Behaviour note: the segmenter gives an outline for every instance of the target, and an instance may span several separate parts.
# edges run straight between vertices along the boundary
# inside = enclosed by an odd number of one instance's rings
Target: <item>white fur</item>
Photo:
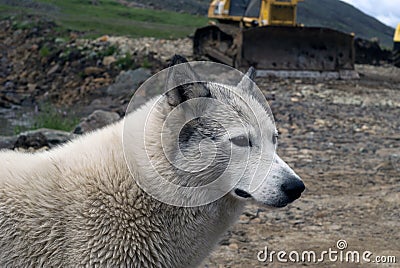
[[[121,141],[123,121],[77,139],[55,150],[33,154],[26,154],[10,151],[1,151],[0,180],[0,267],[47,266],[75,267],[80,265],[87,266],[176,267],[194,267],[204,259],[216,243],[219,237],[234,221],[241,212],[243,203],[231,196],[227,196],[209,206],[194,208],[180,208],[163,204],[150,197],[136,185],[124,161]]]

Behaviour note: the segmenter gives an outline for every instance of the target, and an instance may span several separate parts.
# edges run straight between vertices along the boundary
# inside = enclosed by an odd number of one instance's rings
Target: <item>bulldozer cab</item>
[[[259,19],[261,8],[261,0],[231,0],[230,2],[229,11],[229,15],[232,16],[237,16],[255,18]]]
[[[303,0],[214,0],[210,5],[208,14],[209,18],[217,19],[221,22],[234,24],[240,22],[242,26],[246,27],[265,26],[269,25],[296,26],[296,11],[298,2]]]
[[[394,45],[395,49],[400,50],[400,22],[397,26],[396,30],[395,31],[393,39],[394,43]]]
[[[393,63],[395,66],[400,68],[400,24],[399,22],[395,31],[393,39],[394,43],[393,44],[393,58],[392,56]]]

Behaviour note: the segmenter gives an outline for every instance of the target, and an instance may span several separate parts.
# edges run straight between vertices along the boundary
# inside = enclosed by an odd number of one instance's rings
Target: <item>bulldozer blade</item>
[[[195,56],[207,56],[213,59],[240,69],[244,69],[252,66],[260,70],[270,70],[285,71],[284,73],[300,71],[325,72],[338,72],[344,70],[354,70],[355,53],[353,36],[329,28],[305,27],[268,26],[253,28],[243,29],[224,24],[204,27],[197,30],[194,39],[194,52]]]
[[[241,31],[237,37],[237,41],[241,47],[241,53],[237,54],[236,65],[243,67],[254,66],[258,69],[271,70],[299,70],[322,71],[354,70],[354,65],[355,57],[353,36],[329,28],[309,27],[293,27],[270,26],[256,28],[246,29]]]

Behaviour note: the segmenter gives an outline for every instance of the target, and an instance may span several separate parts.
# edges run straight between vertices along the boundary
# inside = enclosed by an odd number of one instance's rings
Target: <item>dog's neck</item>
[[[153,199],[154,202],[159,204],[159,209],[160,213],[164,213],[163,219],[166,219],[163,226],[168,233],[172,236],[171,239],[178,241],[185,246],[181,253],[194,261],[188,266],[192,267],[197,264],[210,252],[221,236],[235,221],[243,210],[244,202],[234,197],[228,193],[218,200],[205,205],[194,207],[178,207],[162,203]],[[169,160],[165,158],[163,146],[156,141],[161,130],[158,126],[162,124],[165,119],[163,113],[155,113],[153,118],[146,117],[154,102],[150,101],[142,108],[126,116],[124,124],[124,143],[128,141],[134,141],[133,144],[124,144],[124,148],[127,159],[133,167],[131,169],[133,178],[144,180],[148,183],[155,181],[153,190],[166,191],[168,190],[158,183],[158,177],[162,172],[165,180],[174,181],[175,171],[170,169],[160,170],[154,170],[155,167],[148,162],[149,157],[158,163]],[[143,141],[144,138],[149,139],[155,138],[153,143],[151,140],[147,143],[152,147],[146,147]],[[162,194],[173,195],[174,193],[164,193]],[[175,228],[179,225],[179,233]],[[145,133],[143,133],[143,128],[147,128]],[[188,198],[196,198],[193,196],[188,196]],[[128,129],[131,125],[133,129]]]

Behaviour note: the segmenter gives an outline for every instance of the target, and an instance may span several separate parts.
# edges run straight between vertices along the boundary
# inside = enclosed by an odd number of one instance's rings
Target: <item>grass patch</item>
[[[129,8],[120,4],[114,0],[100,0],[98,5],[92,5],[91,1],[73,0],[64,1],[56,0],[37,0],[39,2],[56,6],[59,14],[55,14],[54,18],[61,27],[71,30],[89,32],[88,36],[97,37],[104,34],[115,35],[127,35],[133,37],[143,37],[141,36],[164,38],[172,38],[183,37],[193,33],[196,28],[207,24],[207,18],[202,16],[197,16],[167,11],[137,8]]]
[[[148,69],[152,68],[152,65],[150,61],[146,58],[144,58],[141,65],[143,68],[147,68]]]
[[[7,13],[12,12],[14,12],[18,10],[18,8],[11,6],[9,6],[4,4],[0,4],[0,14],[2,15],[1,18],[7,17]]]
[[[37,129],[42,128],[46,128],[56,130],[68,131],[72,131],[76,125],[80,122],[80,118],[61,109],[56,108],[50,104],[45,104],[41,106],[40,111],[33,117],[33,121],[30,127],[22,126],[14,126],[14,133],[18,134],[25,131]]]
[[[116,64],[120,69],[125,70],[130,69],[134,66],[134,62],[131,54],[130,53],[126,53],[123,57],[119,58],[116,62]]]
[[[45,46],[40,49],[39,53],[41,57],[47,57],[50,53],[50,49],[47,47]]]

